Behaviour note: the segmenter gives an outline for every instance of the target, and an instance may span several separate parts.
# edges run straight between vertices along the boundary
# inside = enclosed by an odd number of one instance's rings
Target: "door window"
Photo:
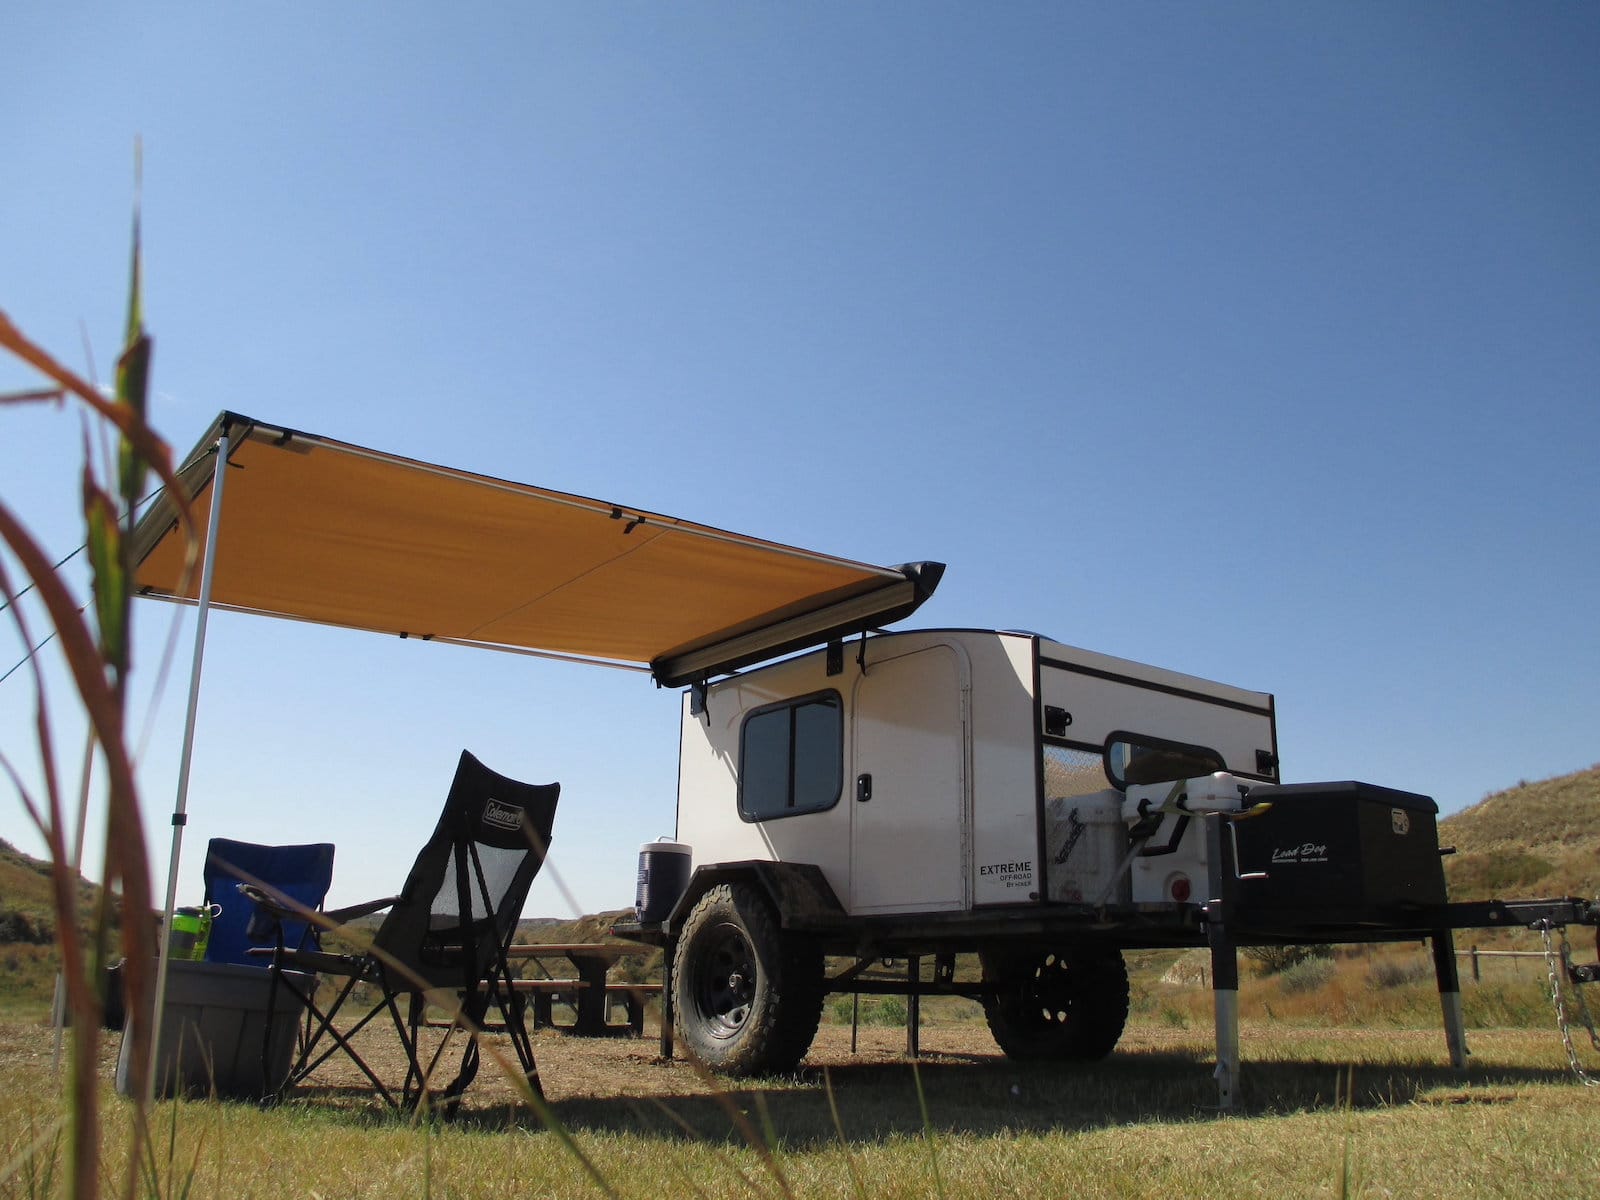
[[[746,821],[759,821],[825,810],[837,804],[843,787],[842,706],[839,694],[829,691],[757,710],[745,718],[740,737],[739,812]]]

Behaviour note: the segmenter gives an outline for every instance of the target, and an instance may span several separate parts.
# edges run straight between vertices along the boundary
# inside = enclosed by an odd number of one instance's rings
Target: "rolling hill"
[[[1600,764],[1587,770],[1509,789],[1440,821],[1440,845],[1456,847],[1457,853],[1444,859],[1450,898],[1460,900],[1542,896],[1600,897],[1600,768]]]
[[[11,844],[0,839],[0,1010],[43,1014],[51,1001],[58,958],[55,943],[55,920],[52,909],[49,865],[15,849]],[[85,926],[93,913],[101,889],[80,878],[79,885],[80,912]]]
[[[0,943],[48,943],[54,940],[54,923],[49,864],[16,850],[9,842],[0,839]],[[86,915],[92,913],[100,891],[98,886],[79,878],[79,909]]]

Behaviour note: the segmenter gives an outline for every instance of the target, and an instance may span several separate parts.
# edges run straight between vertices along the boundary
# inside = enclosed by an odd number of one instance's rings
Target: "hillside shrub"
[[[1279,986],[1285,994],[1299,994],[1319,990],[1332,981],[1337,971],[1336,965],[1328,955],[1306,957],[1278,973]]]
[[[895,995],[865,996],[860,997],[859,1022],[860,1026],[884,1026],[897,1027],[905,1025],[908,1013],[905,999]],[[840,1024],[849,1024],[852,1018],[853,1000],[851,995],[843,994],[834,998],[830,1006],[832,1018]]]
[[[1261,974],[1279,974],[1309,960],[1331,958],[1334,948],[1326,945],[1268,945],[1242,948],[1241,952],[1245,958],[1257,964]]]
[[[54,941],[55,933],[53,923],[46,918],[17,910],[0,911],[0,944],[13,944],[44,945]]]
[[[1415,959],[1384,957],[1373,962],[1368,971],[1368,981],[1377,989],[1392,989],[1419,983],[1432,976],[1432,968],[1428,963]]]
[[[1532,888],[1552,872],[1555,864],[1542,856],[1523,850],[1501,849],[1491,853],[1463,853],[1446,862],[1447,879],[1452,899],[1487,899],[1515,894]]]

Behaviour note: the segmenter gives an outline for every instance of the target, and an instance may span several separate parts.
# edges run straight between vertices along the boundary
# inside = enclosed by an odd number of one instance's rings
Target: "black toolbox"
[[[1239,872],[1265,874],[1264,878],[1242,880],[1237,897],[1242,909],[1374,914],[1445,904],[1447,896],[1437,837],[1437,805],[1430,797],[1354,781],[1257,786],[1250,790],[1246,803],[1271,807],[1234,823]]]

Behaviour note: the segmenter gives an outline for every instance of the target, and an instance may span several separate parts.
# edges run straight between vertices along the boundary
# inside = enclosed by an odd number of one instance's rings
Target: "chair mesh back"
[[[510,891],[518,871],[530,853],[528,848],[501,848],[474,841],[473,845],[491,898],[504,898]],[[461,912],[460,893],[456,868],[456,856],[452,855],[447,861],[444,878],[430,908],[430,930],[448,929],[459,925]],[[466,859],[467,900],[469,920],[479,921],[489,916],[476,881],[477,872],[469,854]]]
[[[432,837],[417,858],[398,903],[391,910],[374,940],[374,948],[395,976],[417,987],[461,987],[480,978],[498,950],[511,940],[531,883],[543,862],[552,827],[560,785],[530,785],[499,776],[464,750],[444,811]]]
[[[208,962],[264,966],[262,959],[248,955],[251,946],[263,946],[274,940],[271,928],[263,925],[253,938],[251,926],[254,909],[236,890],[239,882],[262,886],[311,910],[320,909],[332,879],[335,846],[327,843],[274,846],[213,837],[209,843],[203,872],[206,902],[218,904],[222,910],[213,923],[205,957]],[[284,944],[292,949],[304,944],[308,928],[306,921],[284,921]]]

